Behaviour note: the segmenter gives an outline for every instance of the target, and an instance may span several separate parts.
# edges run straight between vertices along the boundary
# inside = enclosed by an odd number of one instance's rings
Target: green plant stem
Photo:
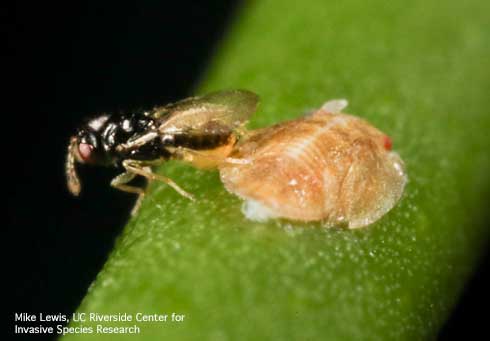
[[[449,314],[488,237],[488,199],[490,194],[489,127],[490,51],[488,17],[490,3],[483,1],[373,1],[349,0],[340,2],[326,1],[265,0],[255,2],[245,7],[202,82],[201,92],[230,88],[250,89],[261,95],[262,101],[251,127],[263,126],[298,116],[332,98],[347,98],[351,102],[347,112],[364,117],[394,138],[394,148],[406,162],[409,179],[405,194],[398,206],[374,225],[361,230],[323,229],[317,224],[306,225],[275,220],[265,224],[248,221],[240,213],[240,200],[223,190],[217,172],[197,171],[181,164],[169,163],[160,170],[198,197],[194,204],[161,184],[153,184],[139,214],[126,226],[106,264],[92,285],[77,312],[177,313],[186,315],[184,322],[138,323],[142,333],[127,338],[146,340],[416,340],[434,337]],[[67,335],[66,340],[84,339],[87,335]],[[114,338],[108,334],[90,334],[97,339]],[[109,321],[103,325],[125,325]]]

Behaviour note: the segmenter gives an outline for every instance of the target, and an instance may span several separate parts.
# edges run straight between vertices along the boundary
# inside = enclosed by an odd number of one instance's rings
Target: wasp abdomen
[[[206,150],[215,148],[223,145],[227,143],[231,134],[226,134],[217,135],[213,134],[198,134],[174,135],[171,141],[163,141],[164,145],[175,147],[183,147],[192,149],[197,150]]]
[[[406,180],[401,159],[397,154],[386,149],[386,135],[365,121],[350,115],[329,113],[319,109],[314,115],[260,130],[247,140],[239,145],[231,156],[235,158],[246,158],[250,163],[235,165],[224,164],[220,169],[222,180],[228,190],[246,200],[246,213],[251,219],[264,218],[256,215],[257,208],[268,217],[280,217],[302,221],[311,221],[322,220],[328,225],[348,224],[350,228],[365,226],[377,220],[394,206],[401,196]]]

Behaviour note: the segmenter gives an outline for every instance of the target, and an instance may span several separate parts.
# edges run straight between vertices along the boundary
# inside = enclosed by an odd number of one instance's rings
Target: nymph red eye
[[[91,160],[91,155],[94,148],[92,145],[85,143],[80,143],[78,147],[79,152],[80,156],[83,160],[83,161],[88,162]]]
[[[392,149],[393,142],[392,141],[390,137],[386,135],[384,137],[384,147],[387,151],[391,151]]]

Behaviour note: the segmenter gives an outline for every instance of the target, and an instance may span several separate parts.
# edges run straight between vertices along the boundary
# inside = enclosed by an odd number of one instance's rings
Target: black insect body
[[[123,160],[130,158],[136,160],[150,160],[160,158],[164,152],[159,143],[158,139],[154,139],[139,148],[130,150],[118,150],[117,146],[125,143],[136,137],[151,131],[156,131],[155,120],[141,113],[137,113],[129,116],[109,115],[104,115],[97,117],[90,121],[77,132],[76,141],[78,145],[78,151],[83,162],[92,164],[109,165],[120,165]]]
[[[192,195],[182,189],[170,179],[152,172],[151,167],[170,159],[178,159],[190,162],[194,166],[202,168],[216,167],[223,162],[234,163],[233,159],[227,158],[238,138],[239,132],[249,117],[256,109],[258,98],[253,92],[238,90],[215,92],[202,97],[189,98],[179,102],[156,108],[150,112],[140,113],[125,116],[104,114],[91,120],[79,130],[77,134],[71,138],[68,150],[66,169],[67,182],[70,192],[75,195],[79,194],[81,187],[76,171],[75,163],[121,167],[126,171],[115,177],[110,185],[123,191],[144,195],[144,189],[126,184],[138,174],[150,180],[159,180],[169,185],[185,197],[193,199]]]

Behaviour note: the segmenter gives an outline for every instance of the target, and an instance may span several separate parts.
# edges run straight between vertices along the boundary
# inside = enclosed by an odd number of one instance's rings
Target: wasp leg
[[[136,174],[145,177],[150,180],[157,180],[163,182],[171,187],[175,190],[181,195],[193,201],[196,201],[193,195],[187,192],[181,188],[172,180],[164,176],[157,174],[153,173],[149,167],[144,167],[144,162],[140,162],[136,160],[123,160],[123,167],[130,173]]]
[[[253,132],[249,130],[242,125],[235,128],[234,131],[238,138],[239,139],[245,139],[249,137],[249,136],[253,134]]]
[[[142,188],[134,186],[128,185],[125,184],[131,181],[131,180],[135,178],[136,174],[129,172],[125,172],[113,178],[111,182],[111,186],[119,190],[126,192],[137,194],[144,194],[144,190]]]
[[[138,148],[144,145],[154,139],[158,136],[158,133],[154,131],[147,133],[132,141],[130,141],[126,143],[120,144],[116,146],[116,151],[121,152],[123,152]]]
[[[139,187],[128,185],[126,184],[130,181],[137,175],[130,172],[125,172],[113,178],[111,182],[111,186],[117,189],[122,191],[131,193],[138,194],[138,197],[131,211],[131,215],[134,216],[138,211],[140,207],[145,194],[145,190]]]

